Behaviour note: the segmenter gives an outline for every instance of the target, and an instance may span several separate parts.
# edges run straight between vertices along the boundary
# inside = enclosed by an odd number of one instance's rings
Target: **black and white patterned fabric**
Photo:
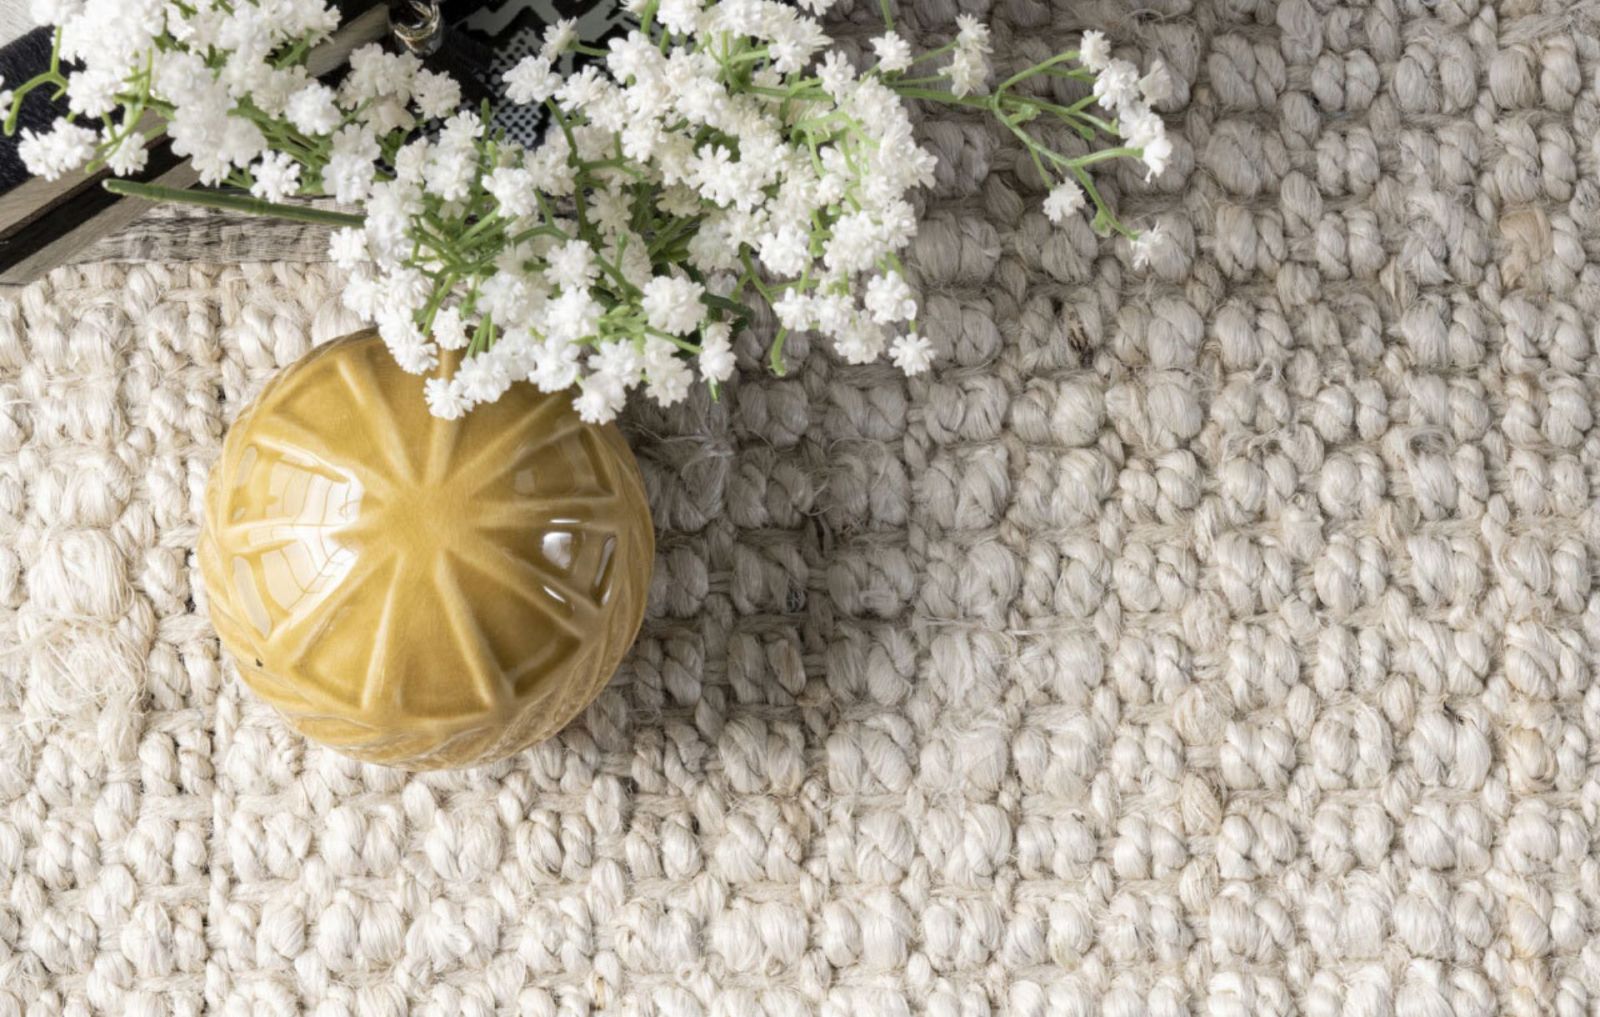
[[[546,26],[566,17],[576,20],[580,40],[593,44],[618,32],[629,19],[619,0],[584,2],[580,0],[502,0],[474,5],[470,12],[458,17],[449,9],[446,16],[452,19],[452,29],[488,46],[492,54],[485,82],[491,92],[492,124],[506,131],[510,138],[527,146],[537,142],[546,120],[540,108],[511,103],[505,99],[502,76],[524,57],[538,52]]]

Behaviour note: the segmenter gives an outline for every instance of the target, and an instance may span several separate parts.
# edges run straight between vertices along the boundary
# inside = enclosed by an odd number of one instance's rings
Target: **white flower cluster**
[[[549,104],[556,124],[534,151],[475,146],[484,129],[469,113],[450,119],[436,141],[412,140],[397,154],[395,179],[370,201],[364,233],[338,236],[335,254],[353,267],[366,255],[374,271],[348,293],[353,308],[373,317],[401,363],[420,372],[434,368],[439,348],[469,348],[453,377],[430,379],[426,390],[434,412],[451,417],[525,379],[550,392],[577,385],[576,406],[587,420],[608,420],[636,387],[664,405],[682,400],[694,379],[684,352],[689,352],[704,382],[724,382],[734,369],[730,326],[716,309],[757,290],[767,297],[784,329],[818,331],[850,363],[867,363],[888,354],[909,374],[927,368],[932,345],[910,328],[918,307],[896,257],[915,233],[916,218],[905,192],[932,180],[935,158],[916,144],[904,103],[875,70],[858,74],[813,20],[774,0],[726,0],[713,6],[670,0],[654,10],[666,40],[638,29],[612,41],[605,57],[564,78],[554,64],[573,40],[570,22],[551,27],[540,53],[526,58],[507,75],[513,98]],[[461,203],[503,222],[508,243],[481,273],[457,273],[445,259],[411,257],[414,215],[430,202]],[[424,282],[458,274],[444,296]],[[495,330],[493,344],[476,340],[487,326]],[[816,61],[816,80],[802,74]],[[480,149],[491,158],[474,167]]]
[[[1142,78],[1135,64],[1112,56],[1110,46],[1102,33],[1090,30],[1084,33],[1077,60],[1093,83],[1093,95],[1098,104],[1115,115],[1119,134],[1132,154],[1136,154],[1147,168],[1146,180],[1163,173],[1174,151],[1164,123],[1151,106],[1171,96],[1171,82],[1164,64],[1159,61]],[[1084,189],[1073,178],[1063,179],[1052,188],[1042,206],[1050,221],[1059,223],[1082,210],[1087,204]],[[1138,251],[1146,252],[1147,243]]]
[[[1027,145],[1042,173],[1061,179],[1043,208],[1056,221],[1094,201],[1097,228],[1119,229],[1083,167],[1108,155],[1138,156],[1153,174],[1164,168],[1172,147],[1149,104],[1163,96],[1165,77],[1112,58],[1102,36],[1088,32],[1081,51],[1038,64],[987,94],[992,43],[986,26],[962,14],[952,43],[918,57],[892,27],[872,42],[874,65],[860,69],[835,48],[816,20],[835,0],[624,0],[637,26],[599,51],[580,45],[570,20],[549,27],[541,47],[505,76],[511,100],[542,105],[552,123],[532,151],[509,143],[461,106],[460,87],[412,57],[364,46],[336,87],[309,77],[303,56],[334,29],[338,16],[321,0],[36,0],[34,16],[60,26],[51,70],[17,89],[64,87],[73,113],[44,135],[24,132],[19,148],[31,171],[53,177],[88,163],[128,175],[143,167],[146,138],[134,127],[147,112],[164,118],[176,152],[191,158],[204,183],[245,189],[264,202],[321,193],[365,212],[331,237],[331,257],[351,273],[344,300],[376,325],[402,367],[429,377],[424,390],[433,413],[452,418],[526,380],[548,392],[570,391],[585,420],[611,420],[635,389],[664,405],[682,401],[696,377],[716,387],[734,372],[733,332],[765,301],[781,324],[768,358],[781,371],[787,334],[815,332],[850,364],[888,358],[909,375],[927,369],[934,351],[916,329],[918,303],[899,262],[918,225],[907,192],[933,181],[936,158],[917,144],[904,99],[936,100],[992,111]],[[1069,59],[1115,124],[1008,89]],[[1122,137],[1127,146],[1073,159],[1054,152],[1020,127],[1043,111],[1083,133]],[[559,58],[575,49],[588,59],[573,73],[558,71]],[[916,72],[916,64],[947,55],[942,71]],[[76,123],[79,116],[102,120],[98,133]],[[59,59],[82,62],[68,81]]]
[[[98,134],[63,117],[45,136],[25,129],[18,149],[30,171],[53,179],[100,156],[117,174],[133,174],[144,167],[147,140],[134,126],[146,110],[164,115],[175,153],[189,157],[207,184],[222,183],[272,152],[272,139],[257,122],[281,115],[290,96],[308,84],[304,64],[275,59],[292,47],[306,48],[325,38],[338,24],[338,13],[320,0],[275,0],[269,5],[208,0],[173,3],[162,0],[33,0],[34,19],[58,26],[57,58],[81,62],[82,68],[51,84],[64,85],[71,116],[106,119]],[[263,168],[271,194],[289,193],[296,181],[279,158],[269,158]],[[114,121],[107,116],[120,107],[124,116]],[[238,115],[242,107],[252,110],[256,117]]]

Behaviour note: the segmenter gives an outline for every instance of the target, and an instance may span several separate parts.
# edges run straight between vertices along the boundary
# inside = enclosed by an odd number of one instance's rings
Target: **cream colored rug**
[[[660,544],[650,616],[632,659],[584,720],[554,741],[489,770],[409,778],[309,748],[242,689],[209,633],[191,560],[203,482],[226,423],[272,371],[353,324],[338,308],[329,269],[294,265],[76,267],[23,293],[0,321],[0,1015],[662,1015],[666,1017],[1307,1014],[1313,1017],[1588,1014],[1600,1005],[1600,692],[1591,691],[1600,639],[1596,326],[1600,221],[1600,29],[1590,4],[1165,0],[1131,14],[1108,5],[1004,0],[993,8],[998,52],[1019,63],[1071,45],[1078,26],[1105,23],[1144,60],[1160,52],[1180,80],[1175,167],[1150,186],[1128,168],[1110,185],[1127,217],[1172,237],[1149,271],[1134,271],[1125,248],[1045,223],[1018,152],[976,117],[925,125],[945,164],[913,257],[940,363],[909,385],[890,368],[844,368],[817,354],[787,379],[748,368],[722,404],[629,419],[654,504]],[[926,42],[949,30],[953,7],[922,3],[911,28]]]

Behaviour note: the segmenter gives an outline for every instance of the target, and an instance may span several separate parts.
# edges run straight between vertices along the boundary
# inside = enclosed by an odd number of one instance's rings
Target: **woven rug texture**
[[[339,306],[337,272],[320,264],[93,264],[63,269],[0,308],[0,1015],[444,1016],[987,1017],[1585,1015],[1600,1007],[1600,652],[1599,360],[1600,22],[1590,2],[1158,0],[1137,5],[976,0],[963,6],[993,21],[1002,69],[1075,46],[1078,29],[1105,25],[1123,54],[1173,68],[1174,166],[1150,184],[1134,165],[1104,171],[1105,190],[1131,223],[1169,238],[1147,269],[1133,267],[1128,245],[1046,222],[1026,155],[981,114],[941,114],[921,127],[943,164],[910,260],[940,358],[932,374],[908,381],[888,366],[847,367],[815,348],[784,378],[760,368],[762,335],[744,340],[742,377],[719,401],[628,416],[660,535],[650,610],[638,647],[595,705],[558,738],[488,769],[418,776],[355,764],[301,741],[244,689],[210,632],[193,560],[203,485],[227,423],[273,372],[356,323]],[[954,31],[951,0],[918,0],[901,27],[927,45]],[[840,30],[858,44],[876,13],[864,3]]]

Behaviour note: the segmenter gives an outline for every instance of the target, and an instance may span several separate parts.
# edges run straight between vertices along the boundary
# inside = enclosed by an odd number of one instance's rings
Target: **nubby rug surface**
[[[627,418],[659,527],[657,574],[642,639],[600,701],[557,739],[487,770],[418,776],[355,765],[300,740],[243,689],[210,633],[193,556],[203,484],[227,423],[271,374],[319,341],[352,329],[326,266],[102,264],[63,269],[0,311],[0,1015],[572,1015],[934,1017],[1590,1014],[1600,1002],[1600,688],[1597,314],[1600,310],[1600,23],[1593,3],[1173,0],[1137,5],[1001,0],[990,13],[1002,62],[1029,63],[1101,25],[1142,64],[1160,54],[1174,71],[1175,164],[1154,183],[1123,167],[1106,184],[1129,222],[1168,237],[1144,269],[1123,245],[1045,222],[1024,154],[977,114],[922,125],[944,164],[911,260],[940,360],[922,379],[811,355],[786,378],[763,373],[754,340],[724,401]],[[903,28],[929,44],[953,31],[954,4],[932,0],[904,13]]]

